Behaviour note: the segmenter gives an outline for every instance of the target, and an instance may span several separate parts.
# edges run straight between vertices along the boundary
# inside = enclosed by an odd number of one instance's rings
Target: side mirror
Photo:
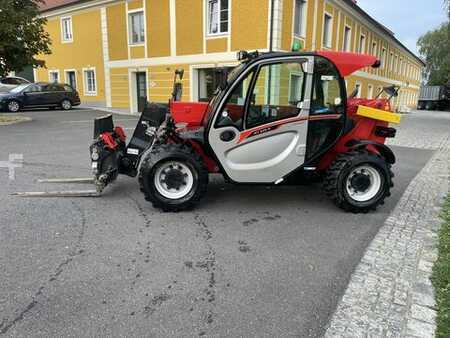
[[[393,86],[385,87],[384,90],[388,95],[390,97],[397,97],[398,95],[399,87],[394,85]]]

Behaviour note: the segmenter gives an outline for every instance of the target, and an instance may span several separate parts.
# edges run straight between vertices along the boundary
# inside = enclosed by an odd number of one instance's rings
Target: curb
[[[444,199],[449,191],[449,178],[450,158],[449,139],[447,138],[422,170],[409,185],[397,205],[367,249],[361,261],[352,275],[347,288],[329,324],[325,337],[418,337],[422,338],[433,337],[436,329],[436,315],[434,290],[430,280],[433,265],[437,258],[437,233],[442,223],[439,217]]]

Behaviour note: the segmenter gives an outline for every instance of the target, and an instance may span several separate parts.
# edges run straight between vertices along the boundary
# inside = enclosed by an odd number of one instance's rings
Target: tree
[[[44,66],[44,62],[35,58],[40,54],[50,54],[49,46],[51,42],[49,35],[45,30],[46,19],[39,16],[39,6],[44,0],[0,0],[0,76],[3,76],[12,71],[20,71],[27,66]]]
[[[418,39],[419,52],[424,57],[426,65],[426,74],[428,78],[429,85],[450,85],[450,26],[448,22],[443,24],[438,28],[425,34]]]

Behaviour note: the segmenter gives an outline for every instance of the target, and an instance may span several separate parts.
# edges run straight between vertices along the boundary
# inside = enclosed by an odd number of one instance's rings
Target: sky
[[[445,0],[358,0],[358,5],[374,18],[394,32],[396,37],[412,51],[418,55],[417,41],[419,37],[428,31],[437,27],[442,23],[447,20],[446,13],[443,4]]]

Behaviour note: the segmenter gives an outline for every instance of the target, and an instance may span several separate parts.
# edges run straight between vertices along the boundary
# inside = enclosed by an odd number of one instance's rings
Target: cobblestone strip
[[[353,274],[347,289],[331,321],[325,337],[434,337],[436,316],[434,292],[430,279],[433,264],[437,257],[437,232],[441,223],[439,215],[443,201],[449,190],[449,144],[448,139],[440,147],[428,163],[410,184],[394,210],[368,248],[362,260]]]

